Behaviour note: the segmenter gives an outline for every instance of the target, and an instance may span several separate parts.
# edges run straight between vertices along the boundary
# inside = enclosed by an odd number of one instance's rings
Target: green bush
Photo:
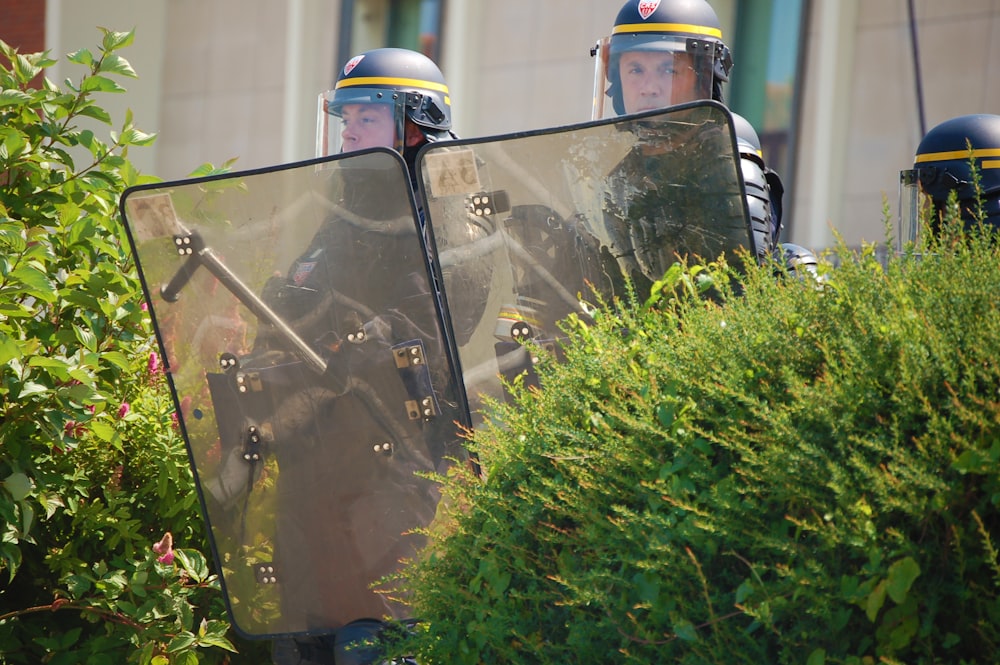
[[[0,663],[187,663],[228,660],[232,648],[218,581],[201,553],[207,544],[184,445],[175,428],[173,409],[118,212],[119,194],[127,187],[156,179],[138,174],[127,159],[129,148],[150,144],[154,138],[133,126],[130,112],[107,144],[88,126],[112,125],[110,115],[94,101],[98,94],[124,92],[115,79],[136,76],[129,63],[116,52],[132,43],[133,34],[104,30],[99,52],[83,49],[67,57],[83,71],[79,81],[66,80],[64,90],[43,76],[54,62],[44,53],[23,55],[0,41],[0,355],[0,577]],[[160,543],[166,532],[172,534],[177,550]]]
[[[964,234],[953,224],[919,256],[913,250],[882,265],[871,246],[858,253],[838,248],[823,281],[774,276],[772,265],[736,275],[723,264],[672,268],[651,300],[601,305],[595,324],[569,323],[565,362],[541,367],[543,390],[518,390],[516,405],[494,405],[491,424],[471,434],[470,445],[483,464],[485,481],[462,471],[442,480],[448,517],[430,531],[430,545],[394,584],[408,592],[422,627],[411,646],[426,663],[882,663],[994,663],[1000,661],[1000,510],[1000,319],[994,312],[1000,288],[1000,251],[987,230]]]

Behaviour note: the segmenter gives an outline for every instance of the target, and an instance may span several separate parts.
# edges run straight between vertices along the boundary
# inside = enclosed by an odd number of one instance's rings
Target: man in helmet
[[[710,99],[723,103],[722,84],[728,81],[733,62],[729,48],[722,39],[722,30],[716,13],[706,0],[627,0],[618,13],[611,34],[598,42],[591,52],[596,59],[592,118],[597,119],[623,114],[636,113],[697,100]],[[765,165],[760,148],[759,138],[749,122],[737,114],[733,114],[741,161],[741,166],[758,258],[763,261],[773,254],[781,256],[777,246],[781,227],[783,185],[779,176]]]
[[[702,99],[722,100],[721,84],[727,81],[733,63],[729,49],[722,40],[722,32],[716,13],[705,0],[628,0],[618,12],[611,35],[602,39],[591,52],[597,56],[593,115],[595,119],[626,113],[634,113]],[[613,109],[605,108],[609,98]]]
[[[417,52],[400,48],[378,48],[352,57],[342,68],[334,88],[320,95],[317,136],[317,155],[322,156],[377,147],[393,148],[403,156],[413,178],[416,153],[424,143],[456,138],[451,131],[451,101],[448,87],[440,70],[432,60]]]
[[[316,387],[288,392],[281,405],[286,440],[295,441],[280,453],[276,495],[277,528],[275,558],[287,572],[282,585],[283,613],[299,617],[319,634],[335,628],[336,634],[313,640],[300,636],[275,642],[274,660],[278,663],[334,662],[331,651],[337,651],[336,662],[370,662],[359,647],[346,657],[337,643],[372,639],[382,630],[381,618],[399,609],[389,597],[371,593],[365,583],[409,553],[414,536],[407,535],[407,520],[418,514],[425,525],[433,516],[437,496],[428,493],[415,472],[447,464],[445,456],[460,456],[455,422],[461,419],[443,351],[443,334],[435,306],[438,293],[427,272],[425,249],[415,234],[412,204],[406,190],[399,191],[399,170],[388,168],[377,148],[395,150],[404,158],[410,188],[414,188],[416,154],[425,143],[451,139],[451,98],[440,68],[422,53],[398,48],[377,48],[352,57],[342,68],[333,89],[319,95],[317,155],[359,154],[339,161],[341,186],[330,193],[331,210],[310,243],[285,274],[270,279],[262,298],[292,328],[329,360],[327,375]],[[431,388],[437,400],[432,418],[401,409],[395,375],[405,372],[407,393]],[[413,373],[389,352],[413,341],[419,342],[428,354],[422,372]],[[262,327],[253,351],[266,357],[284,351],[284,337]],[[321,525],[306,523],[319,510],[329,516]],[[366,608],[363,614],[351,617],[349,608]],[[384,433],[373,445],[364,437]],[[372,450],[392,451],[379,457]]]
[[[899,247],[916,240],[920,226],[920,213],[925,203],[931,210],[931,230],[938,229],[953,194],[962,219],[968,228],[980,222],[1000,228],[1000,115],[974,114],[955,117],[941,123],[929,130],[918,145],[913,167],[900,172],[900,218]],[[978,191],[973,171],[978,174]]]
[[[451,100],[447,84],[438,66],[422,53],[402,48],[376,48],[351,57],[341,69],[333,89],[320,94],[317,124],[317,156],[326,156],[379,148],[395,149],[405,160],[411,188],[415,186],[415,162],[417,152],[425,143],[456,138],[451,129]],[[382,256],[388,247],[409,242],[409,201],[386,196],[382,201],[367,204],[365,209],[382,217],[375,228],[367,228],[333,217],[325,223],[285,276],[273,278],[264,296],[280,314],[292,320],[320,321],[314,312],[319,302],[329,303],[328,294],[333,277],[338,275],[338,258],[345,249],[359,244],[370,247],[373,254],[372,271],[386,273],[386,266],[379,265],[375,255]],[[349,203],[377,192],[390,190],[379,183],[384,178],[392,179],[392,173],[379,173],[352,166],[344,169],[340,203]],[[396,276],[393,289],[376,288],[371,276],[361,280],[357,288],[370,290],[373,295],[362,299],[371,307],[373,298],[396,297],[405,282]],[[419,253],[420,247],[410,247],[408,253]],[[412,278],[411,283],[422,283],[422,279]],[[361,299],[361,292],[349,295]],[[317,330],[314,338],[326,331]],[[426,326],[429,321],[415,322]]]

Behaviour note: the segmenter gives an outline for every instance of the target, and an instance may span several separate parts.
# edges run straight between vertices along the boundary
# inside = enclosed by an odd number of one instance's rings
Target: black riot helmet
[[[1000,229],[1000,115],[974,114],[955,117],[938,124],[925,134],[916,151],[913,168],[900,173],[901,198],[900,207],[901,226],[899,237],[901,244],[916,239],[922,195],[927,204],[933,206],[935,222],[939,221],[946,208],[951,192],[955,192],[962,218],[967,225],[975,222],[978,208],[974,170],[979,175],[979,188],[984,222]]]
[[[706,0],[627,0],[617,15],[611,35],[601,40],[591,51],[596,58],[593,118],[598,119],[616,114],[631,113],[702,99],[722,100],[721,84],[727,81],[732,62],[730,50],[723,41],[720,23],[715,12]],[[667,88],[644,101],[629,100],[629,79],[657,71],[662,74],[659,86]],[[612,109],[606,109],[606,97],[611,99]],[[636,62],[623,61],[623,57],[634,57]]]
[[[344,135],[349,132],[349,123],[361,112],[369,113],[368,122],[392,119],[394,134],[388,144],[383,134],[379,139],[381,147],[391,147],[403,154],[405,146],[405,119],[417,125],[428,141],[449,138],[452,125],[450,94],[442,72],[434,62],[419,52],[400,48],[379,48],[354,56],[343,66],[333,90],[320,94],[317,136],[317,155],[321,156],[373,146],[367,145],[352,149]]]
[[[777,246],[782,224],[782,208],[783,186],[779,177],[765,165],[759,136],[749,121],[739,114],[732,113],[733,126],[740,159],[741,176],[745,187],[747,204],[758,258],[764,261]]]
[[[737,146],[739,152],[741,156],[748,157],[757,161],[763,166],[764,162],[761,144],[758,134],[749,121],[744,117],[735,113],[731,113],[733,121],[734,132],[736,136]]]

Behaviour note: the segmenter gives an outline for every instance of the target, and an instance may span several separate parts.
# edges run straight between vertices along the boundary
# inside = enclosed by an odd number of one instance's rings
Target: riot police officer
[[[596,59],[592,118],[598,119],[616,114],[633,113],[709,98],[724,104],[722,84],[728,81],[733,62],[730,50],[723,40],[720,23],[715,12],[706,0],[627,0],[618,13],[610,35],[600,40],[590,51]],[[767,167],[763,160],[758,136],[748,121],[737,114],[733,114],[750,217],[758,259],[762,261],[773,255],[783,254],[778,244],[781,227],[783,186],[779,175]]]
[[[729,49],[723,41],[721,28],[715,12],[705,0],[628,0],[618,12],[611,34],[600,40],[592,52],[596,57],[593,117],[597,119],[617,114],[634,113],[702,99],[712,99],[722,102],[722,83],[727,82],[733,63]],[[611,100],[611,111],[605,106]]]
[[[415,154],[425,143],[456,138],[452,131],[451,100],[448,86],[438,66],[423,54],[403,48],[378,48],[354,56],[343,66],[333,89],[320,94],[317,135],[317,155],[321,156],[379,146],[393,148],[403,155],[413,178]],[[339,130],[335,125],[338,121],[343,125]]]
[[[957,204],[961,218],[968,228],[980,221],[1000,229],[1000,115],[984,114],[973,114],[954,117],[937,125],[927,132],[918,145],[912,168],[900,172],[900,214],[899,247],[916,240],[920,226],[921,194],[930,208],[932,232],[940,226],[952,194]],[[978,192],[973,169],[978,173]]]
[[[285,275],[273,277],[262,298],[330,363],[324,380],[283,397],[276,421],[296,443],[278,454],[276,561],[283,562],[283,613],[295,612],[297,623],[317,632],[337,629],[331,637],[275,641],[275,663],[368,662],[365,650],[344,645],[373,638],[383,629],[379,618],[400,611],[386,595],[373,594],[367,585],[391,571],[399,558],[413,555],[416,537],[405,532],[430,523],[436,506],[436,490],[415,475],[440,470],[448,457],[460,456],[456,422],[461,420],[454,384],[444,357],[444,334],[435,307],[438,292],[427,273],[426,248],[415,233],[411,200],[395,186],[399,171],[367,167],[363,154],[340,161],[343,185],[335,195],[335,209]],[[450,91],[439,68],[426,56],[406,49],[378,48],[354,56],[343,66],[333,89],[319,95],[317,151],[320,156],[389,148],[403,155],[410,190],[414,187],[416,154],[425,143],[452,139]],[[257,354],[282,353],[283,338],[263,328],[254,347]],[[401,368],[399,348],[409,344],[421,354],[422,365]],[[414,393],[433,386],[426,405]],[[325,517],[321,524],[310,523],[318,513]],[[364,440],[368,445],[342,445]]]
[[[317,127],[317,155],[322,156],[353,152],[377,147],[390,148],[403,155],[412,189],[415,182],[415,161],[417,152],[424,144],[453,138],[449,89],[439,67],[423,54],[403,48],[378,48],[354,56],[343,66],[333,89],[320,94]],[[365,230],[337,219],[323,226],[283,279],[274,280],[270,287],[279,310],[293,319],[304,320],[305,313],[316,310],[315,299],[326,297],[333,258],[348,245],[342,235],[349,231],[364,238],[373,252],[381,253],[392,239],[411,230],[405,223],[398,229],[387,221]],[[348,201],[377,190],[379,174],[357,169],[346,169],[342,197]],[[387,199],[382,202],[385,221],[396,217],[409,202]],[[379,310],[369,302],[373,293],[379,297],[396,293],[412,280],[403,280],[389,292],[372,289],[368,280],[368,307]],[[384,271],[385,266],[373,265],[373,270]],[[430,324],[428,320],[419,323],[426,330]],[[326,331],[316,330],[317,336]]]
[[[343,170],[342,211],[362,197],[370,217],[364,225],[331,216],[285,275],[271,280],[263,296],[285,319],[295,322],[301,335],[313,341],[329,334],[328,322],[316,314],[339,301],[359,304],[355,318],[367,323],[393,302],[424,299],[432,306],[422,264],[412,263],[414,271],[401,278],[397,271],[422,252],[411,242],[408,215],[409,200],[372,196],[392,174],[352,166]],[[414,184],[416,153],[427,143],[456,138],[451,129],[451,102],[448,86],[438,66],[423,54],[403,48],[378,48],[354,56],[342,67],[334,88],[319,95],[317,131],[317,153],[321,156],[354,152],[372,148],[390,148],[404,156],[411,188]],[[355,284],[347,288],[344,283],[345,276],[337,271],[337,265],[348,251],[356,264],[358,251],[371,254],[370,274],[355,273]],[[395,267],[391,285],[383,286],[379,275],[386,273],[386,266],[377,258],[388,254],[407,258]],[[406,322],[413,331],[434,329],[434,311],[428,310],[420,320]],[[265,348],[273,342],[271,337],[259,335],[257,348]]]

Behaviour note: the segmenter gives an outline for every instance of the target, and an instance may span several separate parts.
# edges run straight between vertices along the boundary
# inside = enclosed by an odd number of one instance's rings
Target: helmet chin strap
[[[421,129],[427,142],[432,143],[447,140],[455,139],[458,137],[449,130],[440,130],[421,127]]]
[[[433,143],[458,138],[458,136],[449,130],[445,130],[431,129],[414,124],[412,125],[422,134],[423,140],[415,142],[405,141],[402,153],[410,178],[412,187],[416,188],[416,157],[421,147],[427,143]]]
[[[713,78],[712,89],[712,99],[721,103],[725,105],[725,102],[722,90],[722,85],[723,81],[718,78]]]

